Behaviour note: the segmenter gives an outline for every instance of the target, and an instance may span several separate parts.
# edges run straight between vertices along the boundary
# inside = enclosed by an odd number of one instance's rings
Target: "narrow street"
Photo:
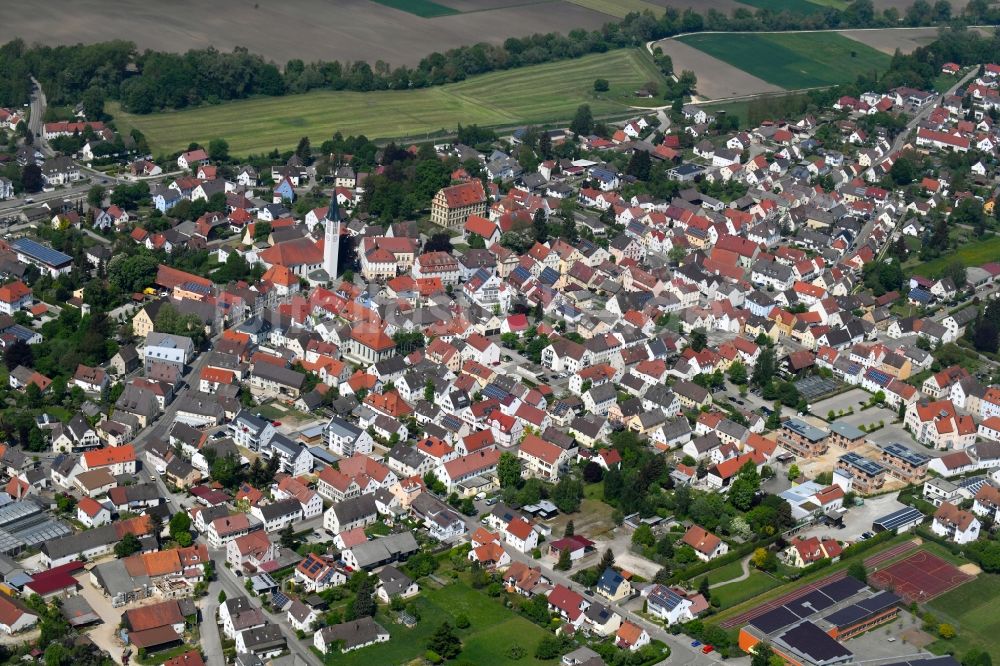
[[[574,582],[565,572],[556,571],[545,559],[536,560],[511,548],[506,548],[512,559],[532,567],[538,567],[551,582],[560,584],[581,594],[590,601],[597,601],[608,606],[614,610],[623,618],[646,629],[652,639],[663,641],[670,649],[671,653],[668,663],[695,666],[704,666],[721,663],[722,659],[717,653],[703,654],[699,649],[691,647],[690,640],[686,636],[669,634],[661,625],[650,621],[624,606],[630,599],[615,602],[586,594],[579,583]],[[470,534],[483,525],[474,517],[463,517]],[[736,659],[728,663],[740,664],[742,660]]]

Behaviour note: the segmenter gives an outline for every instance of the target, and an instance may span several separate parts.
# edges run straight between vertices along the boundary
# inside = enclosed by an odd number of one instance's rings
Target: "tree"
[[[916,177],[916,166],[911,158],[904,156],[900,156],[893,164],[890,170],[890,176],[895,184],[899,186],[904,186],[913,182]]]
[[[960,259],[955,258],[948,264],[944,270],[943,277],[951,279],[957,289],[961,289],[967,284],[967,274],[966,267]]]
[[[650,175],[651,165],[651,158],[649,153],[643,150],[634,150],[626,167],[626,173],[640,180],[648,180]]]
[[[169,524],[169,532],[172,538],[176,539],[178,535],[190,532],[191,521],[190,517],[186,511],[179,511],[171,517]]]
[[[709,580],[708,575],[704,575],[699,583],[698,589],[698,593],[702,595],[706,600],[709,600],[711,595],[710,590],[710,584]]]
[[[560,552],[557,564],[556,563],[555,569],[562,571],[568,571],[572,565],[570,552],[570,548],[563,548]]]
[[[768,346],[761,350],[760,355],[751,377],[751,383],[755,386],[761,387],[769,383],[775,374],[776,366],[775,351]]]
[[[541,207],[535,211],[532,224],[533,226],[533,231],[536,242],[544,244],[548,239],[548,226],[545,212]]]
[[[593,88],[595,92],[606,92],[611,88],[607,79],[599,78],[593,82]]]
[[[225,602],[227,598],[227,596],[225,590],[220,590],[219,594],[218,595],[218,600],[219,604],[221,604]]]
[[[461,641],[455,633],[450,623],[445,621],[434,632],[428,642],[427,647],[434,652],[446,660],[453,659],[460,654],[462,647]]]
[[[789,468],[787,472],[787,476],[788,480],[793,481],[797,479],[801,476],[801,472],[798,466],[793,463]]]
[[[569,520],[566,525],[564,532],[564,537],[569,537],[574,536],[575,532],[575,526],[573,520]]]
[[[731,364],[728,370],[728,375],[731,382],[736,385],[744,385],[747,383],[748,379],[746,367],[741,361],[736,361]]]
[[[116,557],[120,559],[127,557],[140,551],[141,549],[141,544],[136,536],[129,532],[115,545],[114,550]]]
[[[700,329],[696,329],[692,331],[689,341],[689,345],[694,351],[699,352],[705,348],[707,344],[707,336],[704,330]]]
[[[34,355],[30,346],[22,340],[17,340],[4,351],[4,363],[8,370],[13,370],[20,365],[32,368],[34,360]]]
[[[583,478],[586,483],[597,483],[601,481],[604,475],[603,468],[594,461],[590,461],[583,467]]]
[[[964,654],[961,659],[962,666],[992,666],[992,661],[989,653],[978,649],[972,649]]]
[[[102,207],[105,194],[105,189],[99,185],[94,185],[88,190],[87,199],[88,205],[92,208],[98,208]]]
[[[361,579],[357,589],[356,596],[351,607],[355,618],[370,617],[374,615],[376,610],[376,605],[374,599],[375,585],[375,581],[374,577],[365,574],[363,579]]]
[[[427,242],[425,246],[425,252],[432,252],[436,251],[445,252],[449,254],[453,253],[453,247],[451,241],[451,237],[446,233],[434,233]]]
[[[210,159],[215,162],[223,162],[229,160],[229,144],[224,138],[217,138],[210,141],[207,152]]]
[[[44,182],[40,167],[33,163],[30,163],[21,170],[21,186],[23,190],[29,193],[36,193],[41,191],[44,186]]]
[[[497,475],[501,488],[515,488],[520,484],[521,478],[521,467],[520,460],[513,454],[509,452],[503,452],[499,458],[497,464]]]
[[[552,502],[564,513],[572,513],[578,510],[580,505],[580,500],[583,494],[583,488],[581,482],[568,476],[563,476],[553,490],[552,495]]]
[[[577,135],[589,135],[593,129],[593,116],[589,105],[583,104],[578,107],[573,120],[570,125],[570,130]]]
[[[644,546],[653,546],[655,542],[655,537],[650,526],[647,524],[643,523],[634,531],[631,540],[633,544]]]
[[[615,563],[615,558],[613,553],[610,548],[606,549],[598,566],[597,569],[602,572],[609,568],[613,568]]]
[[[775,655],[768,642],[763,641],[754,646],[751,652],[751,666],[771,666],[771,660]]]
[[[863,583],[867,583],[867,572],[864,566],[861,562],[852,562],[847,569],[847,574]]]

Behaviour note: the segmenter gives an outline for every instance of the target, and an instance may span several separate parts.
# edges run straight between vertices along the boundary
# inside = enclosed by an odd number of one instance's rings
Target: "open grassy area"
[[[703,578],[708,577],[710,584],[713,584],[733,579],[742,574],[742,565],[740,559],[729,563],[710,571],[705,574],[692,578],[688,584],[692,589],[697,589]]]
[[[582,7],[613,16],[619,18],[624,18],[628,13],[635,12],[651,11],[656,15],[662,14],[663,10],[661,6],[642,0],[567,0],[567,1]]]
[[[717,601],[721,609],[727,609],[754,598],[763,593],[783,585],[780,581],[763,572],[751,568],[749,577],[745,580],[721,586],[710,591],[713,601]]]
[[[789,90],[854,82],[859,74],[881,73],[889,67],[890,56],[836,33],[818,33],[714,34],[688,35],[677,39],[765,81]]]
[[[1000,236],[995,236],[984,240],[966,243],[938,258],[927,262],[918,262],[912,265],[912,272],[916,274],[931,277],[937,277],[941,275],[948,264],[957,258],[967,266],[977,266],[1000,258]]]
[[[976,579],[947,593],[927,604],[927,608],[942,622],[952,623],[956,627],[957,637],[950,640],[938,640],[929,646],[930,650],[941,655],[951,649],[959,656],[971,648],[980,648],[994,655],[1000,654],[1000,613],[996,612],[995,601],[1000,593],[1000,576],[988,574],[981,574]]]
[[[121,131],[137,128],[144,133],[154,153],[167,154],[186,149],[192,140],[206,145],[212,138],[226,138],[234,155],[293,148],[302,136],[309,136],[315,146],[338,131],[344,135],[363,134],[371,138],[417,137],[453,131],[457,124],[508,127],[532,123],[569,122],[579,105],[587,102],[595,115],[627,114],[632,91],[653,80],[662,87],[663,79],[647,53],[639,49],[621,49],[607,53],[473,77],[463,82],[417,90],[364,92],[316,91],[306,94],[243,100],[194,109],[143,115],[125,114],[118,105],[108,105]],[[612,89],[598,95],[592,89],[596,78],[607,78]]]
[[[442,16],[457,14],[460,12],[452,8],[427,0],[373,0],[373,1],[388,7],[409,13],[422,18],[432,18]]]
[[[391,634],[390,641],[346,654],[328,655],[325,663],[347,666],[394,665],[407,663],[422,656],[429,638],[443,621],[448,620],[454,627],[456,616],[464,614],[470,621],[470,628],[456,631],[464,644],[459,659],[460,663],[493,664],[504,666],[510,664],[527,665],[544,664],[532,657],[538,643],[548,634],[545,630],[502,606],[499,600],[493,599],[461,582],[454,582],[440,588],[424,587],[416,601],[422,619],[411,630],[395,623],[380,613],[377,619]],[[525,648],[527,655],[516,662],[506,658],[506,649],[515,642]]]

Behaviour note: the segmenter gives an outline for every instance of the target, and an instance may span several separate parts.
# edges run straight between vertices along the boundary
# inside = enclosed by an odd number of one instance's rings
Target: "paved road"
[[[305,640],[299,640],[287,620],[287,614],[270,614],[264,611],[271,622],[279,626],[285,636],[291,653],[309,664],[316,666],[323,666],[323,662],[310,650]],[[230,598],[238,596],[246,596],[255,607],[262,608],[262,603],[259,597],[255,597],[248,594],[242,584],[229,569],[223,566],[216,566],[218,578]],[[221,550],[210,550],[212,560],[219,562],[224,561],[225,553]],[[210,661],[206,663],[223,663]]]
[[[218,596],[223,589],[223,583],[218,578],[209,585],[208,594],[202,607],[201,639],[200,646],[205,657],[207,664],[225,664],[219,627],[216,620],[219,605]]]

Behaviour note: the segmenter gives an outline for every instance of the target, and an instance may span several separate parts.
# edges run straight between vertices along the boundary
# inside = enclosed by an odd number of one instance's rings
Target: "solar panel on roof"
[[[780,638],[785,644],[803,654],[808,656],[814,661],[818,663],[834,660],[852,655],[851,651],[828,635],[812,622],[806,621],[786,631]]]
[[[799,620],[799,616],[784,606],[781,606],[750,621],[750,624],[766,634],[770,634]]]
[[[815,590],[785,605],[791,610],[801,617],[806,617],[830,607],[834,602],[830,597],[817,590]]]
[[[901,526],[914,521],[923,520],[923,514],[918,510],[912,507],[906,507],[873,522],[873,525],[878,526],[887,531],[895,530]]]
[[[59,266],[71,262],[73,258],[68,255],[34,241],[30,239],[22,238],[11,243],[11,247],[17,251],[41,262],[53,266]]]
[[[277,608],[283,608],[290,600],[287,596],[280,592],[276,591],[271,594],[271,603],[272,607]]]
[[[864,588],[865,584],[852,577],[848,576],[823,586],[818,590],[832,599],[835,603],[846,599],[856,594]]]

